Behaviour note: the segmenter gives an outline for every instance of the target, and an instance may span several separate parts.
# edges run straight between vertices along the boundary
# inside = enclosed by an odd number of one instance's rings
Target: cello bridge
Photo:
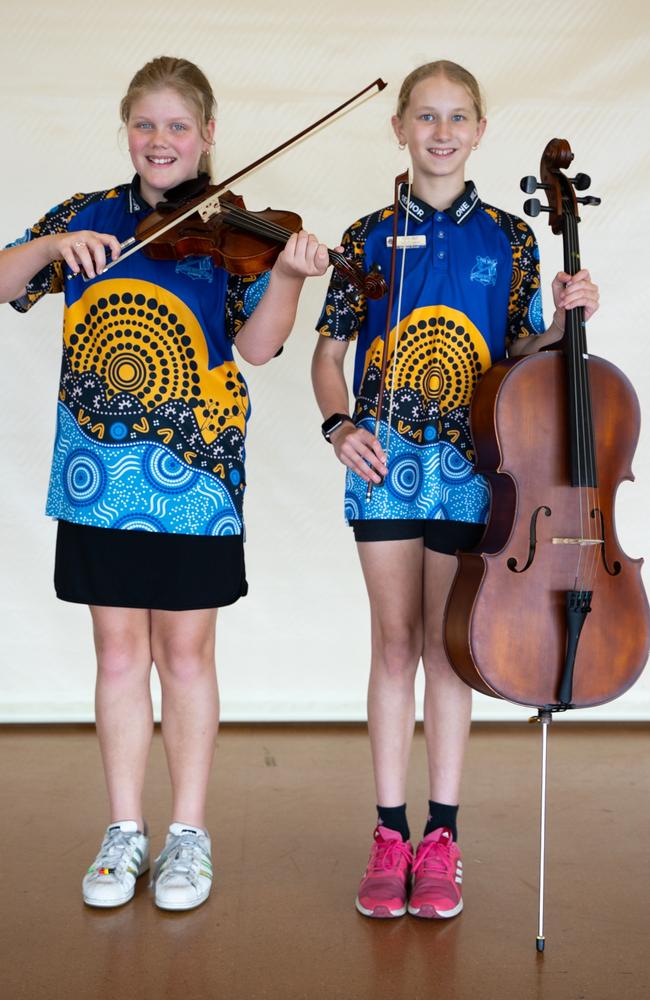
[[[599,545],[604,544],[604,539],[594,538],[564,537],[552,537],[552,544],[561,544],[585,546]]]

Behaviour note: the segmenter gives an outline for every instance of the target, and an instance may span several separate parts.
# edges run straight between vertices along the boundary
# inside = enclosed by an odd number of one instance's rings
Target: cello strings
[[[581,421],[576,426],[578,453],[578,486],[580,498],[580,523],[581,537],[592,543],[587,545],[589,551],[583,560],[582,544],[579,548],[576,588],[584,591],[590,589],[596,573],[600,551],[597,543],[599,526],[592,512],[599,508],[598,487],[596,476],[593,427],[589,386],[589,376],[583,307],[576,307],[567,317],[570,329],[570,345],[576,412]],[[576,274],[580,267],[580,260],[576,218],[571,214],[567,214],[567,227],[570,273]],[[582,562],[587,564],[580,579]],[[587,509],[583,505],[583,490]]]
[[[588,509],[586,513],[587,535],[592,542],[587,560],[586,589],[591,589],[596,573],[601,550],[597,542],[604,526],[594,516],[595,511],[600,509],[599,489],[597,475],[595,444],[589,375],[589,364],[586,339],[586,329],[583,306],[576,310],[576,324],[578,332],[579,350],[579,369],[581,381],[581,400],[583,411],[583,424],[587,457],[587,473],[588,477],[587,490]],[[578,243],[577,219],[573,218],[573,228],[576,258],[578,270],[580,266],[580,257]]]
[[[581,425],[580,419],[581,413],[579,385],[577,381],[578,349],[573,310],[567,310],[565,314],[565,335],[568,339],[567,363],[569,367],[568,376],[572,381],[573,389],[575,456],[577,462],[579,513],[579,539],[585,539],[584,502],[583,490],[585,482],[584,457],[584,442],[580,431]],[[564,216],[565,221],[566,249],[565,269],[570,275],[574,274],[574,246],[571,211],[566,210]],[[583,546],[579,543],[574,584],[574,590],[581,590],[581,572],[583,557]]]

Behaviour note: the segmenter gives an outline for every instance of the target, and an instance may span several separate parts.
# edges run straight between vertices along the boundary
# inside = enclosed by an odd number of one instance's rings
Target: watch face
[[[324,436],[329,442],[330,436],[345,420],[351,419],[347,415],[339,414],[334,414],[323,422],[321,430]]]

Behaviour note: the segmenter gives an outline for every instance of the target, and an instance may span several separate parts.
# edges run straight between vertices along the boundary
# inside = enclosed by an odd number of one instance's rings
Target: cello
[[[481,693],[536,708],[543,727],[541,826],[540,902],[537,949],[543,951],[543,878],[547,729],[555,713],[603,704],[620,696],[637,680],[647,660],[650,643],[650,611],[641,578],[642,560],[627,557],[618,541],[614,519],[614,500],[620,482],[633,479],[631,463],[641,424],[638,399],[627,377],[610,362],[587,353],[583,307],[567,310],[565,334],[558,348],[499,362],[486,371],[475,392],[469,415],[478,469],[489,482],[492,502],[487,527],[477,551],[459,554],[457,574],[451,588],[445,613],[445,644],[450,663],[460,678]],[[563,172],[574,158],[567,140],[555,139],[548,143],[541,159],[540,183],[530,176],[520,182],[527,194],[539,187],[547,193],[548,207],[531,198],[524,207],[530,216],[546,211],[554,234],[562,234],[565,272],[572,275],[580,271],[578,204],[597,205],[600,199],[575,196],[591,184],[585,173],[569,179]]]

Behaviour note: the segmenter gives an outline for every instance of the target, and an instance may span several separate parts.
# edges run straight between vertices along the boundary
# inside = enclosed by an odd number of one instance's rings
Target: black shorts
[[[179,611],[221,607],[234,603],[247,592],[242,536],[197,536],[104,528],[74,524],[60,519],[57,534],[54,580],[56,594],[61,600],[92,605]]]
[[[470,551],[477,546],[485,530],[485,525],[467,522],[429,519],[371,519],[350,521],[357,542],[400,540],[416,538],[423,538],[425,547],[433,551],[452,555],[459,551]]]

